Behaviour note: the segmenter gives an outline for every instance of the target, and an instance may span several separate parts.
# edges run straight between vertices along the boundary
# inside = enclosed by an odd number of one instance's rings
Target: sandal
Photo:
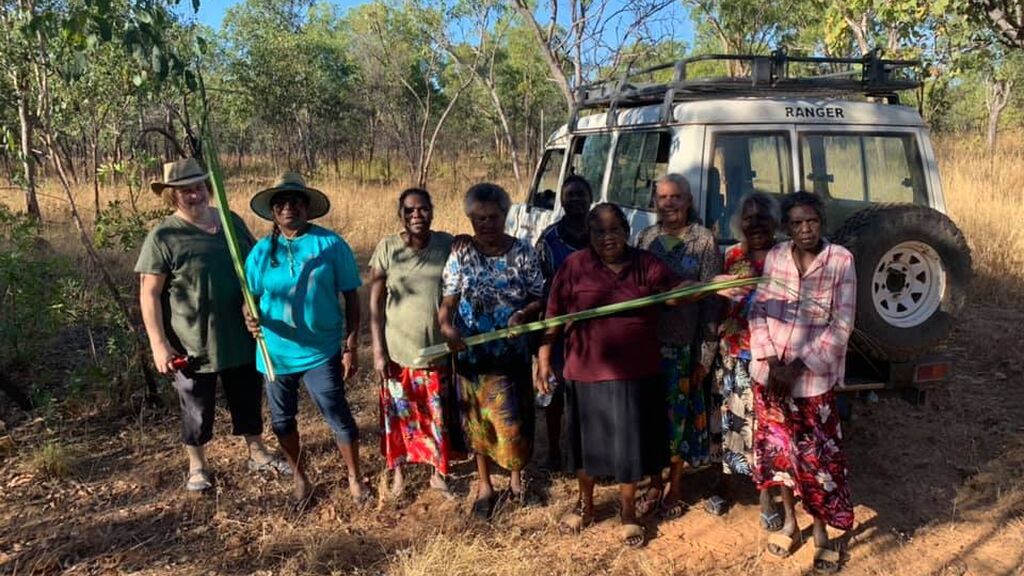
[[[634,549],[642,547],[645,543],[646,539],[646,532],[643,526],[635,523],[626,523],[621,526],[619,530],[619,536],[623,543],[627,546]]]
[[[773,555],[779,558],[786,558],[792,555],[795,538],[781,533],[776,532],[769,534],[766,550]]]
[[[559,531],[563,534],[578,534],[594,523],[594,513],[586,513],[581,505],[577,504],[573,509],[563,515],[559,521]]]
[[[770,532],[776,532],[782,529],[783,525],[783,520],[781,515],[777,512],[774,511],[770,513],[760,512],[760,523],[763,530]]]
[[[490,496],[476,499],[473,504],[471,510],[472,515],[478,519],[484,521],[489,521],[494,511],[497,500],[497,495],[493,493]]]
[[[637,496],[634,504],[637,517],[641,518],[647,515],[657,508],[661,500],[661,495],[659,490],[654,487],[648,487]]]
[[[722,497],[717,495],[713,495],[704,502],[703,510],[709,514],[715,516],[724,516],[728,509],[728,502]]]
[[[839,552],[830,548],[815,547],[813,566],[815,573],[822,574],[832,574],[837,573],[840,569],[840,564],[841,556]]]
[[[663,521],[668,521],[675,520],[683,516],[688,509],[688,506],[680,499],[669,505],[665,505],[663,500],[660,506],[660,515]]]
[[[188,473],[186,480],[185,490],[192,492],[202,492],[211,489],[213,486],[211,473],[205,469],[197,469]]]

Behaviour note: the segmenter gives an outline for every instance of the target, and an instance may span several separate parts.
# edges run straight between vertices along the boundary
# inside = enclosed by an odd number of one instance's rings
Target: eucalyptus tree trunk
[[[91,162],[91,171],[93,191],[93,199],[95,215],[98,219],[101,211],[100,200],[99,165],[99,128],[97,124],[93,129],[90,142]]]
[[[18,89],[17,103],[20,127],[21,157],[24,179],[24,190],[26,205],[26,211],[30,217],[40,220],[41,214],[36,193],[35,167],[31,149],[31,143],[33,135],[33,127],[26,96],[28,86],[23,86]]]
[[[1014,83],[1012,80],[997,79],[989,78],[986,83],[986,105],[988,113],[988,117],[987,136],[986,140],[989,150],[994,150],[997,143],[999,122],[1002,114],[1009,103]]]

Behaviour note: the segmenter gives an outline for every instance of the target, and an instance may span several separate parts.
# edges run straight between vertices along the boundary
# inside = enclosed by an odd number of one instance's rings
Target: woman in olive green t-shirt
[[[416,363],[419,348],[443,342],[437,320],[437,312],[441,299],[441,280],[443,268],[451,250],[452,235],[431,229],[433,206],[429,193],[424,189],[411,188],[400,193],[398,209],[404,230],[381,240],[370,261],[371,272],[370,313],[375,368],[380,386],[382,436],[381,446],[388,468],[394,471],[392,494],[397,497],[404,489],[402,464],[423,463],[434,467],[429,486],[450,496],[446,481],[452,440],[446,429],[452,425],[452,417],[445,418],[445,393],[451,382],[450,375],[443,364]]]
[[[212,487],[212,477],[202,448],[212,437],[216,384],[220,379],[228,402],[234,434],[244,436],[248,447],[250,470],[277,470],[290,474],[285,462],[269,453],[262,441],[262,378],[254,366],[254,342],[245,327],[242,315],[242,296],[217,210],[211,206],[206,174],[193,158],[164,165],[164,181],[151,183],[151,189],[176,211],[150,231],[142,246],[135,269],[140,276],[140,302],[142,314],[157,371],[171,377],[179,398],[182,421],[182,439],[189,462],[186,490],[203,491]],[[245,251],[254,243],[242,220],[232,213]]]

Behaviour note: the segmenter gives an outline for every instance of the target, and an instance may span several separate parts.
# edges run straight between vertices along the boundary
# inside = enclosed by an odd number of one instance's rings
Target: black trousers
[[[203,446],[213,437],[213,427],[216,398],[216,385],[219,378],[224,391],[232,421],[232,434],[237,435],[261,435],[263,427],[262,414],[263,378],[253,363],[215,373],[194,373],[176,372],[173,385],[178,393],[182,420],[182,443],[191,446]]]

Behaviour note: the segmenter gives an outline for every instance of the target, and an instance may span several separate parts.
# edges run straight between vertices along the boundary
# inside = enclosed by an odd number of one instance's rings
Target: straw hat
[[[303,178],[298,172],[284,172],[277,180],[272,187],[263,190],[254,195],[250,202],[251,209],[259,216],[266,220],[273,221],[273,212],[271,206],[271,201],[276,194],[283,192],[299,192],[304,194],[309,201],[308,212],[308,219],[312,220],[327,214],[330,209],[330,203],[326,195],[319,190],[307,187]]]
[[[150,186],[152,191],[159,196],[166,187],[177,188],[184,188],[208,180],[208,176],[198,162],[193,158],[189,158],[163,164],[163,181],[151,182]]]

